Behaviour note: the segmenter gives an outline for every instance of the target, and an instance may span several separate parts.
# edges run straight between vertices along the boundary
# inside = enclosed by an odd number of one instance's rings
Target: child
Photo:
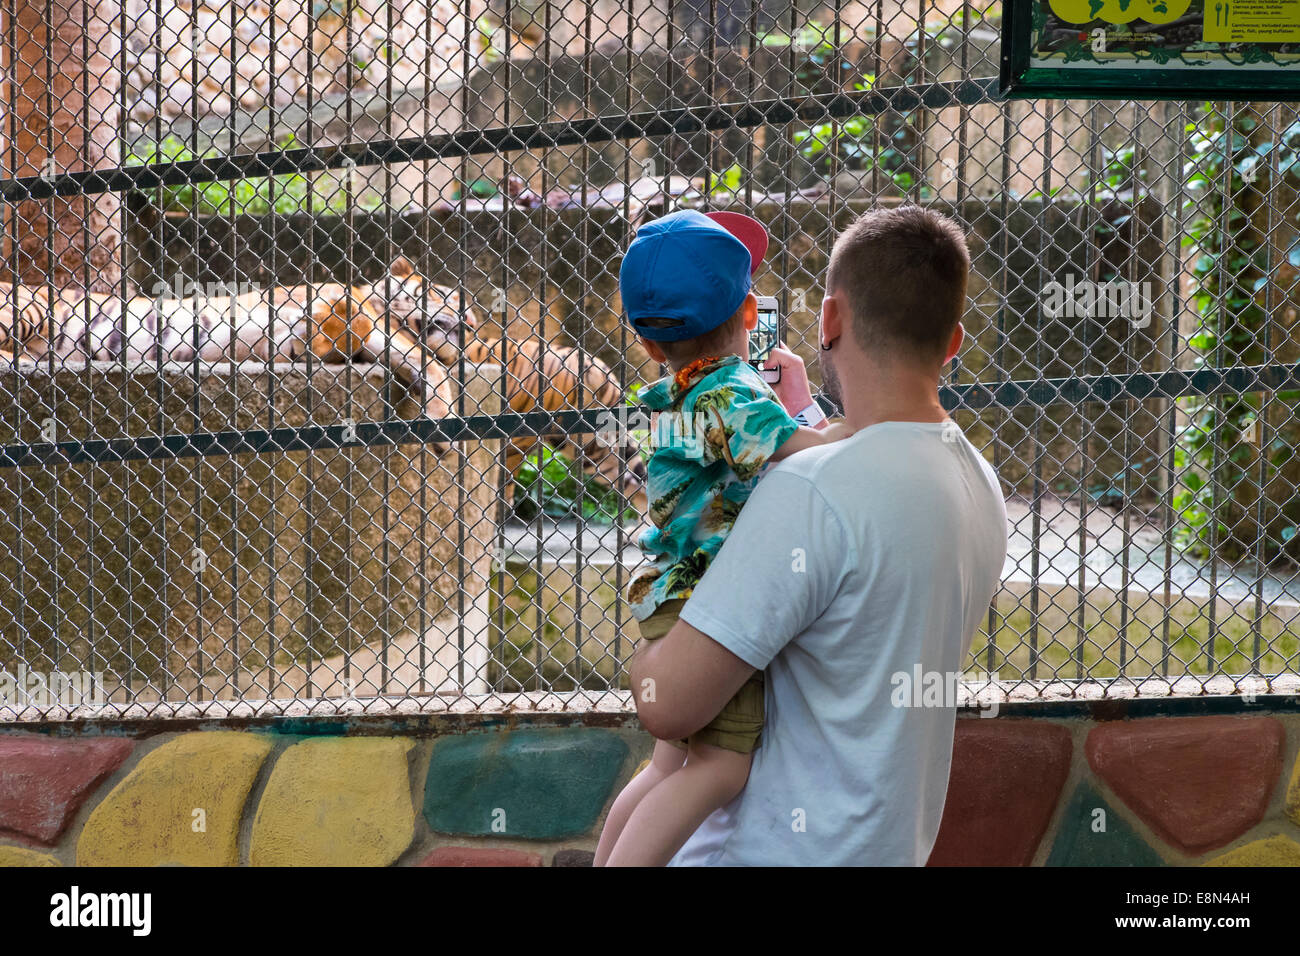
[[[748,359],[748,333],[757,325],[757,301],[749,286],[768,242],[761,223],[738,214],[685,211],[671,214],[640,228],[620,268],[620,289],[627,316],[651,358],[670,366],[673,373],[641,391],[642,400],[657,416],[650,443],[647,497],[651,524],[638,543],[652,564],[638,572],[629,585],[628,598],[644,641],[666,636],[686,599],[726,537],[766,463],[838,436],[836,430],[819,431],[795,421]],[[764,680],[758,671],[708,726],[684,741],[656,741],[650,765],[627,785],[611,808],[596,853],[594,865],[664,865],[705,818],[743,790],[763,723]]]

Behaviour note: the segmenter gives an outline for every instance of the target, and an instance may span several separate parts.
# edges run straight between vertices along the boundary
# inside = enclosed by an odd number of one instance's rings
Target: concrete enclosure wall
[[[19,597],[0,606],[0,665],[20,661],[33,671],[103,671],[109,700],[212,697],[256,699],[443,689],[456,660],[455,634],[462,604],[472,634],[486,584],[498,484],[496,442],[466,442],[446,455],[412,442],[309,452],[164,459],[0,470],[0,586]],[[209,366],[197,379],[189,366],[133,368],[100,363],[58,369],[9,368],[0,378],[24,414],[0,422],[0,442],[40,442],[49,422],[59,440],[113,439],[419,418],[421,409],[396,383],[390,397],[380,366],[274,365]],[[469,370],[466,404],[496,411],[496,366]],[[423,673],[412,672],[419,644],[427,646]],[[342,684],[342,656],[349,655],[351,688]]]
[[[652,741],[627,713],[499,716],[310,718],[233,722],[118,723],[0,726],[0,865],[506,865],[588,865],[610,801],[649,755]],[[1233,699],[1131,702],[1130,715],[1163,710],[1168,716],[1123,716],[1124,701],[1071,706],[1071,712],[1010,706],[992,720],[968,715],[958,720],[947,806],[930,865],[1300,865],[1300,720],[1294,699],[1277,698],[1250,706]]]

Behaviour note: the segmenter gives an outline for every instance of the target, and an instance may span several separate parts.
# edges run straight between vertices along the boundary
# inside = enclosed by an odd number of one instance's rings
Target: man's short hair
[[[970,258],[963,231],[955,221],[939,213],[912,204],[866,211],[842,232],[833,247],[827,277],[827,293],[843,293],[851,311],[851,324],[856,338],[866,351],[923,360],[942,361],[956,326],[964,311]]]

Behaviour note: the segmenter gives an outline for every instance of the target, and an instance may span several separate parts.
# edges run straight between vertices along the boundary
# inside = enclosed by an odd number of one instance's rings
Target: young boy
[[[767,463],[839,436],[836,429],[818,430],[796,422],[747,359],[749,332],[757,323],[757,301],[749,286],[768,242],[761,223],[737,214],[672,213],[641,228],[625,254],[620,271],[620,292],[629,320],[651,358],[669,365],[673,373],[642,391],[642,401],[657,414],[649,449],[647,497],[651,524],[639,542],[650,563],[629,583],[628,598],[643,640],[656,640],[669,633],[684,602],[720,547]],[[685,741],[656,741],[650,765],[627,785],[611,807],[596,853],[594,865],[664,865],[708,815],[734,798],[744,787],[763,724],[764,685],[762,672],[755,674],[711,723]]]

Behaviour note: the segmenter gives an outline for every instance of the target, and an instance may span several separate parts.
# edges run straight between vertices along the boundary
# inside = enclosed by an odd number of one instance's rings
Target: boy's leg
[[[656,740],[650,763],[647,767],[629,781],[611,806],[601,833],[593,862],[594,867],[604,866],[629,818],[646,793],[680,769],[686,756],[686,751],[664,740]]]
[[[664,866],[710,814],[730,801],[743,790],[749,773],[753,753],[740,753],[693,740],[684,766],[653,787],[636,805],[605,864],[609,866]]]

